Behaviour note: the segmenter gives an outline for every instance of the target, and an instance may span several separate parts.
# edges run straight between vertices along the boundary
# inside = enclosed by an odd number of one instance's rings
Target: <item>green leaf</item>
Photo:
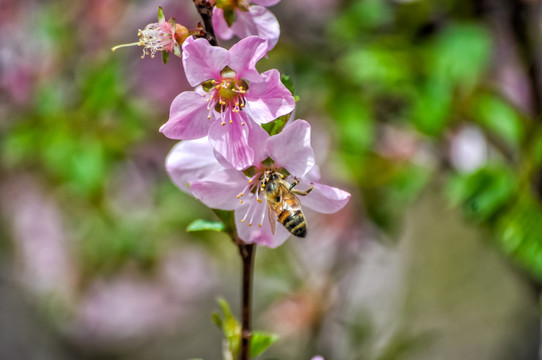
[[[509,203],[511,197],[515,192],[517,188],[517,181],[515,175],[511,170],[503,165],[498,167],[494,165],[483,168],[469,174],[460,175],[452,179],[449,185],[449,193],[453,202],[462,204],[466,213],[475,219],[480,220],[490,220]]]
[[[276,119],[275,120],[265,124],[262,124],[262,128],[267,131],[270,136],[275,135],[281,132],[283,128],[284,128],[290,117],[290,114],[288,114],[280,117]]]
[[[241,326],[237,320],[232,314],[228,303],[223,298],[219,298],[217,301],[224,315],[220,320],[221,328],[228,343],[229,348],[234,357],[235,357],[239,350],[241,338]]]
[[[200,219],[198,219],[193,221],[193,222],[189,224],[186,230],[188,232],[204,231],[208,231],[225,232],[226,229],[224,224],[222,222],[218,221],[211,221]]]
[[[299,97],[296,93],[294,85],[289,75],[282,74],[281,77],[281,81],[284,86],[289,90],[294,97],[295,101],[297,102],[299,101]]]
[[[163,10],[161,6],[159,6],[158,9],[158,21],[160,22],[165,21],[165,16]]]
[[[279,336],[275,334],[263,332],[259,332],[255,331],[252,335],[250,346],[250,357],[254,358],[259,356],[265,351],[274,343],[278,340]]]
[[[169,52],[163,50],[162,53],[162,59],[165,65],[166,64],[168,63],[169,56]]]
[[[231,27],[235,21],[236,19],[236,15],[234,10],[230,8],[224,8],[223,10],[224,18],[226,21],[228,25],[228,27]]]
[[[181,50],[180,45],[176,42],[175,42],[173,47],[173,51],[176,56],[181,57]]]
[[[488,64],[491,52],[491,39],[489,33],[485,30],[483,26],[477,24],[464,23],[451,25],[437,36],[428,53],[428,68],[430,77],[438,80],[468,88],[472,87],[486,68]]]
[[[415,99],[411,118],[418,131],[431,136],[437,136],[441,134],[447,124],[452,104],[452,88],[447,83],[440,81],[429,81],[419,92]]]
[[[485,94],[479,96],[474,103],[472,111],[476,120],[489,130],[504,140],[518,147],[525,135],[525,130],[523,122],[520,116],[512,106],[502,99],[492,94]]]
[[[542,236],[542,207],[532,197],[528,190],[520,194],[516,204],[503,216],[499,220],[497,224],[498,239],[502,249],[506,253],[535,279],[542,282]]]
[[[339,66],[345,78],[354,83],[361,83],[366,84],[367,90],[373,91],[380,89],[389,92],[396,92],[402,90],[404,85],[410,83],[409,74],[410,69],[407,67],[408,61],[407,55],[403,52],[398,50],[391,50],[383,46],[376,45],[372,45],[361,48],[355,48],[344,55],[339,61]]]

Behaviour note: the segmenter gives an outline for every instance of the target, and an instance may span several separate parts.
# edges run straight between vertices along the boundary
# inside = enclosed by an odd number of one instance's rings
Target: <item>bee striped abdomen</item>
[[[279,222],[282,223],[285,228],[291,233],[296,236],[301,237],[305,237],[307,230],[306,223],[303,212],[300,209],[294,210],[287,209],[282,211],[278,218]]]

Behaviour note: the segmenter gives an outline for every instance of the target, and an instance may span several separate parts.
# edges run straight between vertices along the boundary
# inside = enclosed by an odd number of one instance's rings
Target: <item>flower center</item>
[[[226,125],[226,121],[231,124],[233,124],[233,118],[232,113],[237,114],[245,107],[246,103],[245,94],[248,89],[248,85],[243,79],[238,79],[236,73],[227,67],[226,69],[222,71],[220,79],[207,81],[202,84],[203,89],[210,94],[207,100],[208,104],[207,109],[209,112],[207,119],[212,119],[211,114],[213,109],[219,113],[220,113],[221,125]],[[243,120],[240,125],[245,125]]]
[[[139,42],[139,46],[144,46],[142,59],[146,55],[150,55],[152,59],[158,51],[164,51],[162,50],[170,51],[174,41],[171,29],[171,25],[167,21],[162,23],[155,23],[149,24],[142,30],[138,30]]]

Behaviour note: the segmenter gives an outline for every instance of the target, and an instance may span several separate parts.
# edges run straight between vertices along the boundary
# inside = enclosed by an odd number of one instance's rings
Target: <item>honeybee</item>
[[[267,201],[268,213],[268,217],[271,227],[272,234],[276,234],[276,226],[277,220],[292,234],[299,237],[305,237],[307,232],[307,226],[304,214],[301,208],[301,204],[296,195],[304,196],[310,193],[314,188],[313,183],[306,191],[300,191],[293,188],[300,182],[296,177],[291,185],[284,180],[284,175],[275,171],[267,171],[262,180],[262,188]]]

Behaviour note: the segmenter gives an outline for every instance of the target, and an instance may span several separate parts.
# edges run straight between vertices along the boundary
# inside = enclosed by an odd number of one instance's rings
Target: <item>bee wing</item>
[[[277,220],[277,215],[275,211],[271,206],[269,202],[267,202],[268,219],[270,224],[272,234],[275,235],[276,233],[276,226],[278,219]]]

